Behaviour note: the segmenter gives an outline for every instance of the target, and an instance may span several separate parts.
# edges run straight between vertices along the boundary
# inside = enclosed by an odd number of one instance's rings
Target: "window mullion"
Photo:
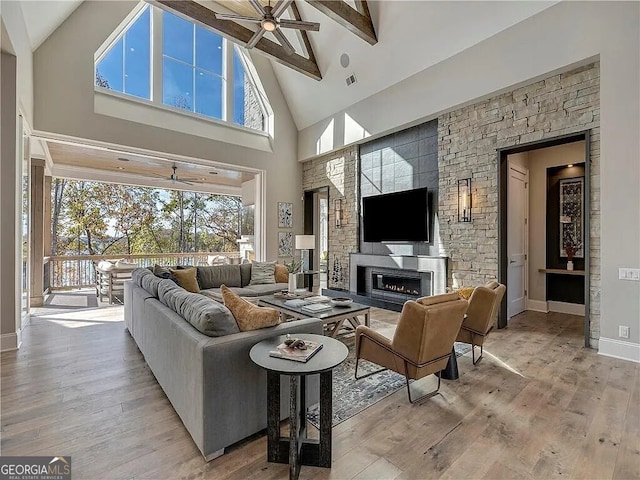
[[[196,66],[197,62],[196,60],[197,56],[196,49],[197,46],[196,41],[196,31],[197,29],[194,23],[192,33],[193,31],[192,42],[193,47],[192,50],[192,78],[193,106],[192,110],[194,113],[197,112],[196,103],[197,99],[196,84],[197,70]]]
[[[150,7],[152,14],[152,23],[151,68],[152,102],[162,105],[163,91],[163,53],[162,49],[163,41],[163,21],[162,10],[154,7]]]
[[[233,50],[234,44],[226,39],[223,39],[224,48],[223,65],[222,90],[223,100],[222,119],[227,122],[233,123],[234,102],[234,87]]]

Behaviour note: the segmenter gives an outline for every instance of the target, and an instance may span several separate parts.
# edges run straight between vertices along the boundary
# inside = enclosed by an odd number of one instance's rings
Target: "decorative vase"
[[[573,261],[572,260],[568,260],[567,263],[567,270],[569,271],[573,271],[574,269]]]
[[[288,292],[290,293],[294,293],[297,288],[297,274],[293,273],[289,273],[288,282]]]

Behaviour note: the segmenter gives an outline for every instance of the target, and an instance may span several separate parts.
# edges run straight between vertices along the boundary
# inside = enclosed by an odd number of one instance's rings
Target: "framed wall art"
[[[284,232],[280,231],[278,234],[278,257],[293,257],[293,237],[292,232]]]
[[[293,211],[293,203],[283,202],[278,202],[278,227],[283,228],[292,228],[293,226],[292,209]]]
[[[580,258],[584,258],[583,244],[584,216],[584,176],[575,178],[561,179],[559,183],[560,189],[560,257],[567,258],[567,249],[575,249],[573,257]]]

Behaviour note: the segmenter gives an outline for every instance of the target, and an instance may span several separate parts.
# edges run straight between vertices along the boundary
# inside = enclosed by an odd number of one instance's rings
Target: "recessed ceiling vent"
[[[357,81],[355,74],[351,74],[350,76],[346,78],[346,82],[347,86],[350,86],[356,83]]]

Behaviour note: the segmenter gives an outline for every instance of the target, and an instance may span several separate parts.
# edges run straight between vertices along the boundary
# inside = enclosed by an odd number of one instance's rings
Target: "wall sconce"
[[[343,224],[343,214],[342,199],[335,199],[334,201],[335,223],[335,227],[339,229],[340,228],[342,228]]]
[[[458,181],[458,222],[471,222],[471,210],[472,206],[471,185],[471,177],[466,179],[462,179]]]

